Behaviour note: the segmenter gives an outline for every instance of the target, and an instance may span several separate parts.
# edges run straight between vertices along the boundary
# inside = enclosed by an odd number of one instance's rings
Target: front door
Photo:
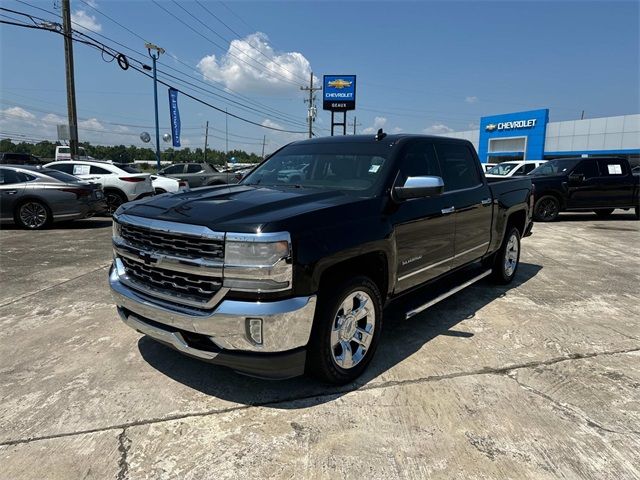
[[[585,158],[576,165],[568,176],[567,185],[568,194],[567,199],[567,208],[591,208],[602,204],[599,174],[598,166],[595,158]],[[580,179],[571,176],[576,176],[581,175]]]
[[[445,185],[445,192],[441,197],[447,202],[446,206],[455,210],[454,256],[451,263],[451,268],[455,268],[481,258],[487,251],[491,237],[492,213],[492,199],[491,190],[481,175],[479,162],[469,146],[463,143],[439,141],[435,146]]]
[[[397,252],[397,276],[396,292],[400,292],[436,277],[448,271],[453,256],[454,224],[454,217],[451,212],[446,211],[445,200],[440,196],[407,200],[394,206],[395,210],[392,214],[392,219],[395,229]],[[403,185],[407,177],[424,176],[441,176],[440,170],[435,154],[432,143],[424,140],[415,140],[406,145],[401,155],[400,170],[396,184]]]
[[[0,219],[5,220],[12,220],[14,217],[14,212],[18,199],[21,197],[25,187],[26,178],[21,178],[21,175],[13,169],[5,168],[0,168]]]

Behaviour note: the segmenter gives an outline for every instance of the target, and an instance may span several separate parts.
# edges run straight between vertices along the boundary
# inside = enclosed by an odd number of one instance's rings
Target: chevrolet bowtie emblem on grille
[[[143,252],[139,252],[139,256],[143,262],[147,265],[153,264],[157,263],[158,259],[158,258],[153,255],[149,253]]]
[[[497,129],[497,125],[495,124],[488,124],[487,126],[486,124],[485,130],[490,132],[495,130]]]
[[[335,79],[337,80],[329,81],[327,85],[334,88],[340,89],[344,88],[349,87],[351,86],[353,82],[352,81],[348,81],[341,79]]]

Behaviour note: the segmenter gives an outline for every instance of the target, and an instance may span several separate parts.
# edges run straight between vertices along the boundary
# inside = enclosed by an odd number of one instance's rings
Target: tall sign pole
[[[204,151],[204,163],[206,163],[207,159],[207,154],[208,136],[209,126],[209,122],[207,119],[206,124],[205,136]]]
[[[315,100],[316,98],[314,92],[322,90],[322,88],[320,87],[313,88],[313,71],[310,74],[310,83],[308,87],[300,87],[301,90],[309,92],[309,98],[304,100],[305,103],[309,103],[307,119],[308,123],[308,138],[313,138],[313,122],[315,121],[316,113]]]
[[[159,56],[165,52],[164,49],[153,44],[149,43],[145,43],[145,47],[147,48],[149,56],[152,58],[153,66],[154,95],[155,119],[156,141],[156,155],[157,171],[160,171],[161,167],[160,142],[159,128],[158,111],[157,84],[157,72],[156,63]]]
[[[343,135],[346,135],[347,121],[347,111],[351,110],[355,110],[356,94],[356,75],[324,75],[323,80],[323,109],[331,111],[331,135],[334,136],[334,129],[337,125],[342,127]],[[336,122],[336,112],[342,113],[342,122]],[[354,119],[354,131],[356,121]]]
[[[66,82],[67,94],[67,102],[69,133],[69,142],[71,155],[72,159],[77,159],[78,155],[78,143],[77,116],[75,90],[72,30],[71,26],[70,7],[70,0],[62,0],[61,10],[62,14],[64,41]]]

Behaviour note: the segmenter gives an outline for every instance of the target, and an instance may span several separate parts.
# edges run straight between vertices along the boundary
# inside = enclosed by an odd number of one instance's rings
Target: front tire
[[[15,221],[23,228],[31,230],[36,230],[45,228],[52,222],[52,215],[48,207],[43,202],[36,200],[27,200],[19,205],[15,214]]]
[[[542,222],[548,222],[556,220],[560,211],[560,203],[556,197],[552,195],[544,195],[535,202],[534,211],[534,220]]]
[[[328,383],[342,385],[353,381],[363,373],[374,355],[379,340],[382,327],[382,300],[378,287],[368,277],[358,276],[335,286],[329,286],[325,291],[321,291],[307,356],[307,365],[309,373]]]
[[[504,284],[510,283],[514,278],[519,265],[520,251],[520,233],[517,228],[513,227],[507,231],[500,249],[496,254],[492,269],[492,274],[493,278],[497,283]]]

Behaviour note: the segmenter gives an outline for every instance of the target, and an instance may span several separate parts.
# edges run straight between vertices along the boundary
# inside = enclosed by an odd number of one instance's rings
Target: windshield
[[[68,154],[70,153],[70,148],[68,147],[61,147],[63,148],[59,148],[59,153]]]
[[[515,168],[518,166],[518,163],[513,163],[505,162],[496,165],[488,170],[486,174],[505,176],[511,172]]]
[[[275,154],[245,177],[241,183],[257,185],[307,187],[341,191],[365,196],[374,195],[382,184],[388,163],[387,159],[390,151],[389,144],[336,143],[334,144],[305,144],[288,146]]]
[[[535,169],[530,172],[529,175],[536,176],[540,176],[561,175],[567,173],[575,167],[575,165],[582,159],[554,159],[556,160],[551,160],[541,165]]]
[[[40,173],[66,183],[80,183],[83,181],[75,176],[53,169],[48,170],[44,170],[40,171]]]

